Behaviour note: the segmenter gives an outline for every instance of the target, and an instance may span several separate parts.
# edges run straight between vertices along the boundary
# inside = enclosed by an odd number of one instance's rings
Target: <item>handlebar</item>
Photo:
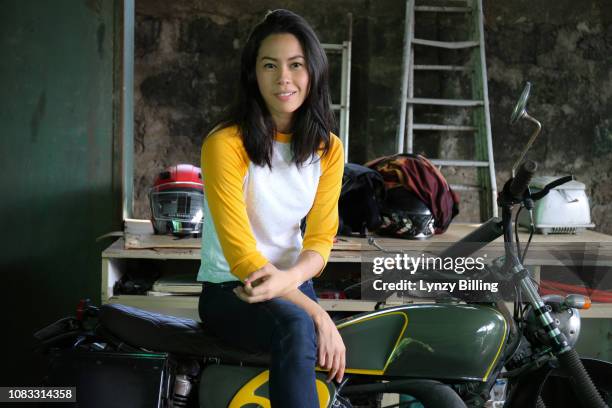
[[[505,223],[510,224],[510,218],[503,220],[494,216],[478,228],[448,248],[439,255],[442,258],[450,257],[453,258],[467,256],[503,235],[505,230],[509,228]],[[526,160],[520,166],[515,177],[505,186],[500,198],[502,202],[512,202],[522,200],[524,193],[537,169],[537,162],[530,160]],[[504,207],[502,203],[499,204]]]
[[[537,163],[531,160],[526,160],[520,166],[516,175],[513,179],[509,187],[509,192],[512,197],[518,200],[522,199],[525,190],[527,189],[530,182],[537,169]]]
[[[441,253],[438,257],[443,258],[449,257],[454,258],[467,256],[503,235],[502,220],[496,217],[493,217],[466,236],[461,239]]]
[[[536,201],[542,198],[547,195],[550,191],[556,187],[571,181],[573,180],[573,176],[569,175],[571,176],[568,176],[562,177],[550,183],[543,187],[541,191],[532,194],[531,197],[533,201]]]

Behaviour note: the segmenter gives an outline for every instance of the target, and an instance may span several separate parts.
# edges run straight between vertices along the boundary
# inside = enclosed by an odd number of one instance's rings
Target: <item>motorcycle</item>
[[[562,401],[572,406],[604,408],[612,405],[612,364],[592,359],[581,359],[573,348],[579,334],[581,309],[591,304],[587,297],[577,295],[541,297],[529,271],[522,265],[528,248],[521,250],[512,233],[512,210],[516,205],[529,210],[554,187],[568,181],[569,177],[556,180],[538,192],[531,192],[528,185],[537,167],[534,161],[522,161],[542,126],[525,111],[531,87],[528,82],[512,114],[511,124],[525,118],[538,126],[513,168],[512,176],[497,198],[503,216],[492,218],[459,242],[444,251],[439,257],[464,257],[503,235],[505,253],[485,268],[484,272],[512,289],[514,304],[512,313],[501,296],[478,302],[468,300],[427,304],[407,304],[383,308],[343,319],[336,324],[346,346],[346,377],[341,383],[325,382],[326,374],[318,371],[316,383],[320,407],[380,407],[382,393],[408,394],[413,400],[393,405],[402,407],[457,408],[490,406],[491,391],[501,380],[507,384],[501,395],[504,408],[559,407]],[[35,333],[41,347],[50,357],[50,373],[46,385],[77,387],[79,407],[195,407],[210,408],[271,407],[268,398],[268,355],[229,347],[207,332],[204,324],[191,320],[167,316],[117,304],[105,304],[98,308],[82,300],[75,316],[62,319]],[[440,279],[451,279],[440,271]]]

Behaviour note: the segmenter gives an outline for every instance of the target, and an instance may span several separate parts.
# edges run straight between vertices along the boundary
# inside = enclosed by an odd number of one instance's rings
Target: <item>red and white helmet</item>
[[[153,227],[156,234],[171,234],[180,236],[201,234],[202,225],[204,193],[201,169],[189,164],[179,164],[167,168],[158,175],[149,193]]]

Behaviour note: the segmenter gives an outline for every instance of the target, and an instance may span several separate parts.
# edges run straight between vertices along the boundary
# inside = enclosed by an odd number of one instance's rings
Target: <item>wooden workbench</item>
[[[188,261],[198,263],[200,258],[200,239],[179,239],[169,236],[143,235],[128,235],[117,240],[102,253],[102,303],[113,302],[122,303],[146,309],[175,315],[197,318],[197,296],[150,296],[113,294],[113,288],[115,283],[129,267],[129,262],[146,259],[154,262],[166,260]],[[534,235],[525,265],[572,265],[578,262],[583,265],[594,264],[601,266],[612,266],[612,236],[590,231],[586,231],[577,235]],[[456,242],[477,228],[479,224],[465,224],[455,223],[444,233],[423,241],[406,240],[381,237],[374,237],[377,244],[388,251],[406,251],[418,253],[434,246]],[[356,264],[371,256],[381,256],[382,252],[368,243],[368,239],[356,237],[338,237],[329,260],[329,264]],[[376,302],[356,300],[324,300],[320,302],[326,310],[341,311],[359,311],[372,310]],[[585,317],[612,317],[612,304],[595,304],[591,310],[582,312]],[[501,237],[482,250],[489,254],[489,259],[503,254],[503,241]],[[527,242],[528,234],[523,230],[519,235],[523,246]]]

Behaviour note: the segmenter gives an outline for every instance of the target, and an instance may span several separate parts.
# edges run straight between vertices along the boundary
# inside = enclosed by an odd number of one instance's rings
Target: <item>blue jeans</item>
[[[271,358],[269,385],[270,401],[273,408],[319,408],[315,382],[315,367],[317,359],[317,343],[315,327],[311,318],[303,309],[289,301],[277,298],[265,302],[250,304],[242,301],[231,290],[241,282],[230,282],[219,284],[204,282],[203,291],[199,300],[199,315],[206,328],[223,340],[237,347],[252,351],[261,351],[270,352]],[[307,281],[298,288],[310,298],[316,301],[312,281]]]

